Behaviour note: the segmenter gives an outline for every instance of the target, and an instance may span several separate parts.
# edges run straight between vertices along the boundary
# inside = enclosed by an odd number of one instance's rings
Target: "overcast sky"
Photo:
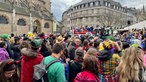
[[[59,21],[62,19],[62,13],[67,10],[70,6],[75,4],[83,0],[51,0],[52,4],[51,3],[52,7],[51,9],[53,9],[51,11],[54,15],[55,19]],[[143,4],[146,6],[146,0],[114,0],[119,2],[123,5],[122,6],[134,7],[138,8],[142,8]]]

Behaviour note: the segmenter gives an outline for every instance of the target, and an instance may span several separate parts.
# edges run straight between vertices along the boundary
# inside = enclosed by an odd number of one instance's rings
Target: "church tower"
[[[51,4],[50,0],[44,0],[45,2],[45,7],[47,10],[47,11],[51,12]]]

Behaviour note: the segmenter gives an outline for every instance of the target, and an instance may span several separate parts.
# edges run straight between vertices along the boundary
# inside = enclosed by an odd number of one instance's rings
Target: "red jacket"
[[[74,82],[100,82],[99,78],[94,74],[89,71],[84,71],[79,73],[78,73],[75,79],[74,78]]]
[[[37,64],[41,64],[39,63],[42,61],[43,57],[42,55],[34,51],[26,49],[23,49],[21,50],[22,54],[22,61],[21,76],[21,82],[33,82],[33,73],[34,69],[33,66]]]

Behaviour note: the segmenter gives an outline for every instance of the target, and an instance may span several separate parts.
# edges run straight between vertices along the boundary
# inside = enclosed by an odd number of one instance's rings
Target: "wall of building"
[[[7,33],[10,34],[13,32],[15,34],[25,34],[29,32],[29,31],[33,31],[33,26],[35,26],[34,22],[37,21],[38,21],[38,22],[40,26],[39,25],[40,32],[49,33],[53,32],[52,31],[53,25],[53,20],[51,19],[46,19],[48,20],[42,19],[39,17],[35,17],[33,16],[31,20],[31,24],[30,22],[30,18],[29,15],[17,14],[16,12],[15,17],[15,24],[11,24],[13,23],[13,19],[12,21],[13,17],[12,12],[8,12],[4,10],[1,10],[0,8],[0,16],[5,16],[7,18],[8,22],[8,24],[4,24],[0,23],[0,30],[1,28],[0,33],[1,34]],[[41,2],[43,1],[34,0],[34,1],[32,0],[32,2],[37,3],[43,6],[47,8],[48,6],[48,12],[47,10],[48,14],[50,10],[50,3],[49,1],[51,0],[44,0],[44,2],[48,5],[43,5],[41,4],[45,4]],[[26,25],[19,25],[17,24],[19,19],[23,19],[26,23]],[[21,2],[22,1],[17,0],[19,4],[16,5],[22,7],[24,7],[20,4]],[[47,23],[50,25],[46,28],[44,28],[44,24],[46,23]],[[12,30],[12,27],[16,27],[14,28]],[[31,25],[31,29],[30,27]],[[45,11],[44,12],[45,14]],[[50,14],[49,15],[50,17]]]
[[[124,27],[128,25],[127,22],[128,21],[130,21],[132,25],[133,24],[134,16],[135,15],[130,14],[130,16],[128,12],[126,12],[126,8],[123,7],[119,4],[121,3],[115,2],[113,1],[109,2],[106,0],[96,0],[98,1],[93,0],[86,2],[84,2],[84,0],[82,2],[78,3],[75,5],[71,7],[71,8],[64,12],[62,16],[63,20],[62,23],[63,21],[64,28],[77,27],[94,26],[92,27],[101,26],[107,26],[120,27]]]
[[[53,32],[53,22],[51,21],[47,22],[49,21],[45,21],[45,23],[49,23],[50,24],[49,28],[42,28],[42,30],[43,32],[48,34]]]

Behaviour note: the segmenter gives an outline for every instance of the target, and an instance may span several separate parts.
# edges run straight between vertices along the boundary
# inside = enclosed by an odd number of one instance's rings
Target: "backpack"
[[[46,65],[44,63],[45,57],[41,62],[40,64],[34,66],[34,71],[33,78],[33,82],[49,82],[48,79],[47,74],[47,70],[49,67],[50,66],[54,63],[57,62],[59,62],[59,60],[53,60]]]

